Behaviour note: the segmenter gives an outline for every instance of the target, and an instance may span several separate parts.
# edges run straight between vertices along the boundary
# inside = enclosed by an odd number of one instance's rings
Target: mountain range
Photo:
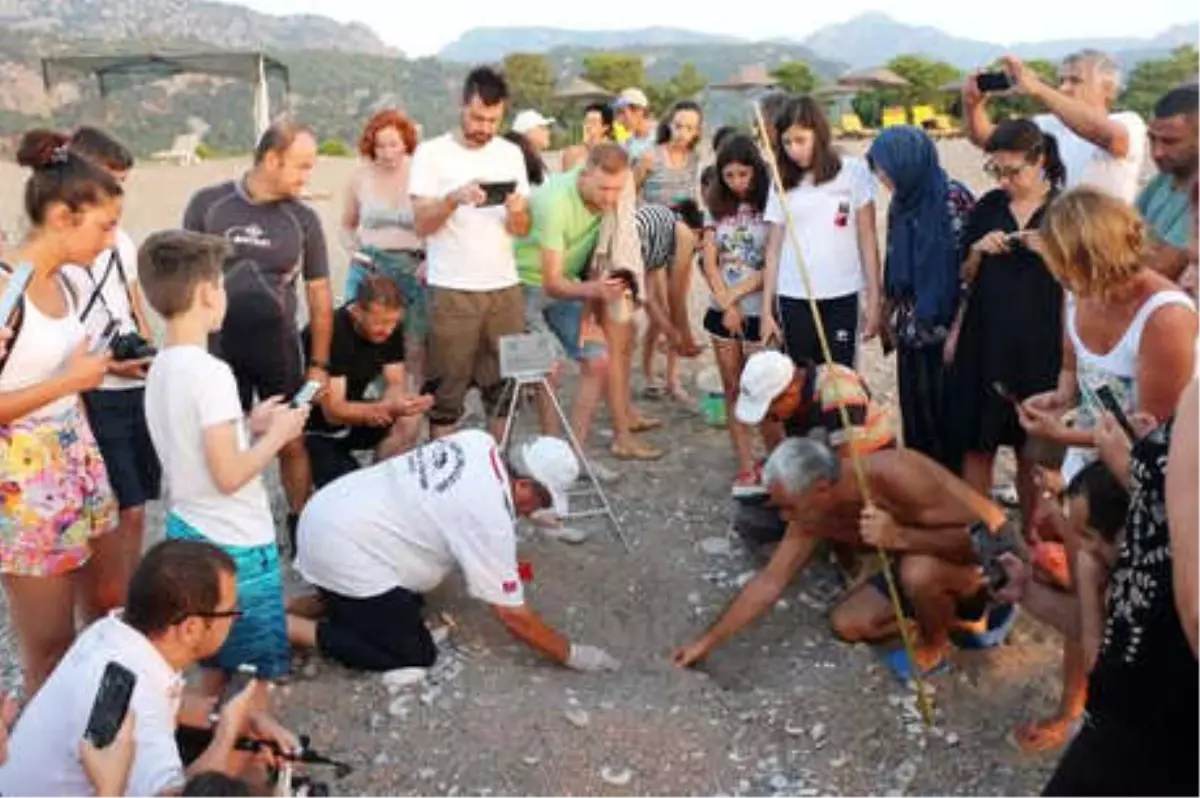
[[[900,53],[923,52],[965,68],[987,62],[1007,47],[950,36],[936,29],[908,26],[882,14],[870,14],[817,31],[806,38],[750,42],[733,37],[664,27],[611,31],[572,31],[550,28],[482,28],[468,31],[435,58],[409,59],[364,24],[345,24],[317,15],[267,15],[235,4],[202,0],[0,0],[0,140],[35,125],[51,124],[66,129],[86,121],[104,123],[141,153],[166,148],[175,135],[204,127],[206,144],[217,150],[246,150],[251,136],[249,85],[231,79],[186,75],[112,92],[101,105],[94,80],[58,85],[48,92],[43,88],[41,58],[61,54],[130,52],[263,49],[286,64],[291,72],[290,111],[316,128],[321,137],[353,141],[366,117],[380,107],[401,105],[433,134],[452,124],[456,112],[453,98],[470,63],[494,62],[511,52],[543,52],[557,77],[580,74],[587,54],[616,50],[642,56],[648,81],[664,82],[689,62],[708,82],[723,80],[742,67],[759,64],[769,69],[790,61],[806,61],[823,81],[833,81],[848,68],[878,65]],[[1131,64],[1142,58],[1160,56],[1175,45],[1198,41],[1196,24],[1177,26],[1152,39],[1120,39],[1086,43],[1118,51]],[[1020,55],[1057,57],[1082,43],[1063,41],[1013,46]],[[709,96],[710,111],[737,99]],[[281,107],[282,91],[273,87],[275,108]]]
[[[963,70],[993,62],[998,56],[1010,52],[1025,58],[1057,59],[1086,46],[1114,53],[1127,67],[1145,58],[1159,56],[1182,44],[1200,44],[1200,27],[1195,23],[1175,25],[1155,37],[1059,40],[1005,44],[954,36],[934,27],[909,25],[880,12],[868,12],[842,23],[826,26],[801,39],[780,39],[777,43],[804,46],[818,58],[842,63],[855,69],[878,66],[901,54],[920,54],[948,62]],[[609,31],[591,31],[536,27],[472,28],[439,52],[440,59],[468,62],[496,61],[508,52],[550,52],[559,48],[619,49],[634,46],[677,44],[724,46],[749,43],[730,36],[663,27]]]

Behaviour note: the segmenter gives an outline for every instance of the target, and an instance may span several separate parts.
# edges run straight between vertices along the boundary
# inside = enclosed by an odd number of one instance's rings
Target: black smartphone
[[[1106,385],[1100,385],[1094,392],[1097,398],[1108,413],[1112,414],[1131,441],[1138,441],[1138,436],[1111,388]]]
[[[1012,88],[1012,83],[1011,78],[1006,72],[1000,71],[986,72],[979,73],[976,77],[976,83],[980,92],[987,93],[1003,92]]]
[[[127,668],[111,660],[106,666],[93,704],[84,735],[96,748],[104,748],[112,743],[125,719],[136,682],[136,675]]]
[[[486,198],[482,206],[495,206],[504,204],[508,196],[516,190],[516,181],[501,181],[497,182],[483,182],[479,183],[479,187],[485,192]]]
[[[438,389],[442,381],[441,377],[426,379],[422,385],[419,392],[420,395],[434,395]]]
[[[242,664],[230,676],[218,700],[213,709],[213,716],[217,717],[225,705],[244,690],[257,676],[257,667],[249,664]]]

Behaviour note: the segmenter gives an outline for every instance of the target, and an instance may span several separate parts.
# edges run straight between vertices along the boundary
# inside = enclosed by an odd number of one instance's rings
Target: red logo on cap
[[[508,580],[503,582],[502,586],[504,593],[513,593],[517,591],[519,586],[518,582],[514,580]]]

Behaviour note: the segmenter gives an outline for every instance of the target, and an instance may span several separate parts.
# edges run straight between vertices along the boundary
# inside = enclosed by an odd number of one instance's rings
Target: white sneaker
[[[552,528],[545,528],[541,531],[546,537],[570,544],[578,544],[582,543],[588,539],[589,533],[585,530],[577,528],[564,526],[560,525]]]
[[[610,484],[616,482],[621,476],[620,472],[606,466],[599,462],[594,461],[590,462],[592,471],[598,481],[604,484]]]
[[[732,497],[736,499],[743,499],[759,497],[767,494],[767,489],[760,483],[749,484],[735,483],[732,485],[731,492]]]

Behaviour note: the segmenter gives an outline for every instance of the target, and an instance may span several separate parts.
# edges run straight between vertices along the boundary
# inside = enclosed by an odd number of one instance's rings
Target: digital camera
[[[113,359],[119,361],[141,360],[154,357],[157,353],[157,349],[136,332],[130,332],[117,335],[113,337],[110,346]]]

